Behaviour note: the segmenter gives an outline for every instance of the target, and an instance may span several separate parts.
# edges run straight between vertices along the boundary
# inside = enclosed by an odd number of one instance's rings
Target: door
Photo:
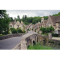
[[[58,30],[58,34],[60,34],[60,30]]]

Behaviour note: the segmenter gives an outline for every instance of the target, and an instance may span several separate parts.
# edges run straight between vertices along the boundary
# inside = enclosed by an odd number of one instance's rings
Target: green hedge
[[[13,33],[25,33],[26,31],[19,28],[17,29],[14,28],[10,28],[10,29],[13,35]]]

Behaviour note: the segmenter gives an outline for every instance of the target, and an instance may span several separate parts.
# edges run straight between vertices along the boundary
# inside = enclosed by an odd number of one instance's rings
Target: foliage
[[[53,43],[54,45],[54,41],[50,40],[49,39],[48,43]]]
[[[8,14],[6,14],[6,10],[0,10],[0,16],[1,14],[0,19],[0,34],[5,34],[3,33],[7,34],[8,34],[9,29],[9,25],[10,19]],[[3,32],[3,31],[4,31],[5,32]]]
[[[32,29],[33,31],[33,28]]]
[[[3,36],[1,33],[0,36]]]
[[[11,32],[14,33],[25,33],[26,31],[21,29],[21,28],[14,29],[16,28],[10,28]]]
[[[22,30],[21,29],[17,29],[18,33],[22,33]]]
[[[23,30],[23,34],[24,33],[27,31]]]
[[[11,32],[13,33],[17,33],[17,29],[16,29]]]
[[[26,49],[36,50],[45,49],[43,50],[48,49],[53,49],[50,47],[44,46],[39,44],[39,43],[36,44],[32,46],[33,45],[28,45],[30,46]]]
[[[10,28],[11,31],[15,30],[15,28]]]
[[[60,42],[57,44],[60,45]]]
[[[54,30],[55,29],[51,26],[46,28],[45,27],[41,27],[40,30],[41,30],[43,34],[46,33],[53,32]]]
[[[36,33],[36,28],[35,31]]]
[[[26,30],[29,31],[29,28]]]

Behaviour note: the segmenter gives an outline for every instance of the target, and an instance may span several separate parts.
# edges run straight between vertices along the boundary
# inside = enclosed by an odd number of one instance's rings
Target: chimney
[[[14,21],[16,24],[16,19]]]
[[[50,14],[49,16],[51,16]]]

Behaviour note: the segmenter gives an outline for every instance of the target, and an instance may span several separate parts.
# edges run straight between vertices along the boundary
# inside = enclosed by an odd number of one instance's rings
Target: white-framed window
[[[12,27],[12,25],[9,26]]]

